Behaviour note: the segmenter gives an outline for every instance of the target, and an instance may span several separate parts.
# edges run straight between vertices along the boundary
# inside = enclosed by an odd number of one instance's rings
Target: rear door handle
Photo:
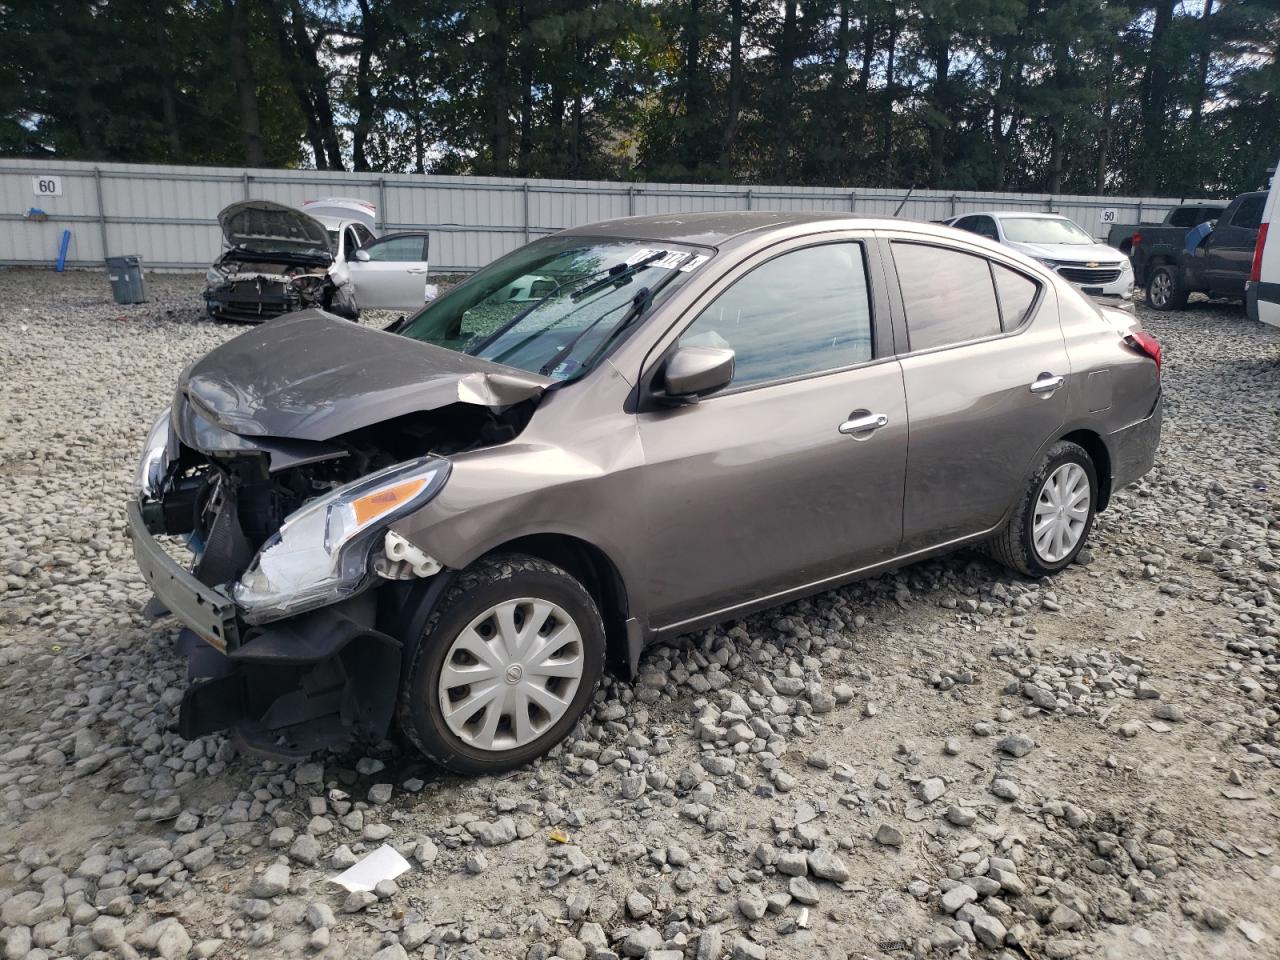
[[[1043,373],[1028,387],[1032,393],[1050,393],[1058,389],[1066,380],[1063,376],[1057,376],[1047,373]]]
[[[880,429],[889,423],[889,417],[883,414],[869,413],[855,417],[852,417],[841,424],[838,429],[841,434],[850,435],[864,433]]]

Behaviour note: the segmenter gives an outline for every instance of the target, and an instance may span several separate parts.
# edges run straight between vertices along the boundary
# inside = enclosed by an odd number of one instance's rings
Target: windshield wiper
[[[620,284],[651,264],[667,255],[665,251],[658,251],[628,267],[622,264],[617,264],[609,269],[611,275],[604,278],[574,292],[571,297],[575,302],[588,296],[593,292],[611,285]]]
[[[582,363],[583,369],[588,369],[617,337],[624,330],[633,323],[647,311],[656,295],[666,284],[679,275],[680,269],[693,254],[685,256],[671,268],[669,273],[650,286],[642,287],[632,299],[628,310],[602,341]],[[612,311],[603,314],[578,333],[547,362],[539,371],[542,375],[548,375],[568,357],[579,342]]]
[[[611,283],[623,277],[631,275],[635,270],[664,255],[663,250],[637,264],[629,270],[622,264],[615,264],[607,268],[560,282],[549,292],[536,300],[505,323],[471,346],[467,352],[472,355],[493,343],[566,287],[575,284],[591,280],[604,274],[615,273],[604,284]],[[581,291],[572,298],[575,302],[600,284],[594,284],[587,290]]]

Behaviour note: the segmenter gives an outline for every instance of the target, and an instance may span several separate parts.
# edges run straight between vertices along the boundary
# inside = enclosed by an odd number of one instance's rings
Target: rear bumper
[[[1162,426],[1163,398],[1161,391],[1149,416],[1108,435],[1108,445],[1112,459],[1112,491],[1118,490],[1137,481],[1151,469],[1157,455]]]
[[[177,642],[178,652],[187,657],[189,686],[184,695],[179,716],[179,733],[188,741],[219,730],[228,730],[244,752],[290,761],[354,739],[378,741],[388,732],[398,689],[401,660],[400,642],[374,628],[375,600],[372,591],[336,605],[258,627],[247,626],[234,602],[222,590],[204,584],[171,558],[146,528],[141,508],[132,501],[127,508],[127,526],[139,568],[161,604],[184,625]]]
[[[1255,322],[1260,322],[1259,299],[1259,283],[1252,281],[1247,281],[1245,288],[1245,296],[1244,301],[1246,313],[1249,319]]]

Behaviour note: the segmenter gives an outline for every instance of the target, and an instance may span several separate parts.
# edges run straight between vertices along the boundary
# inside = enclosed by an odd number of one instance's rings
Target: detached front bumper
[[[187,657],[189,685],[180,707],[179,732],[188,741],[219,730],[229,730],[243,751],[290,761],[354,739],[377,741],[389,730],[401,668],[400,642],[374,628],[375,603],[372,591],[335,605],[260,626],[248,626],[235,603],[221,589],[204,584],[170,557],[147,529],[140,506],[132,501],[127,508],[127,527],[139,567],[159,602],[186,627],[178,636],[178,651]]]

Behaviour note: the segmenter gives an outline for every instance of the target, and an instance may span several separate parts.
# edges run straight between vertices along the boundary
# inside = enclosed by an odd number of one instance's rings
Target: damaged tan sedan
[[[1113,491],[1145,474],[1154,460],[1161,426],[1160,347],[1126,315],[1108,315],[1042,265],[969,234],[920,223],[761,212],[681,215],[611,221],[553,235],[500,259],[406,321],[378,331],[314,310],[285,316],[232,340],[189,367],[145,445],[128,522],[140,567],[156,593],[152,611],[177,616],[192,678],[179,718],[184,738],[229,728],[244,748],[287,759],[352,740],[378,741],[397,725],[428,757],[459,773],[491,773],[529,762],[563,739],[588,707],[605,668],[633,672],[645,645],[968,544],[983,545],[1021,575],[1048,576],[1071,564]],[[182,537],[194,556],[189,569],[172,560],[161,537]]]

